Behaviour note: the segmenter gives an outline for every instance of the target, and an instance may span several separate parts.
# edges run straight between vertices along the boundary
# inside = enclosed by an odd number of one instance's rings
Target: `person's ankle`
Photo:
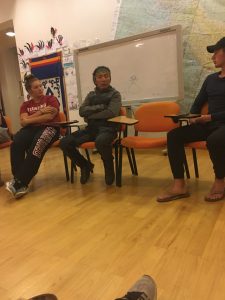
[[[215,178],[215,181],[213,182],[218,183],[224,183],[224,178]]]
[[[184,179],[176,179],[175,177],[173,184],[174,186],[181,187],[185,187],[186,185],[186,183]]]

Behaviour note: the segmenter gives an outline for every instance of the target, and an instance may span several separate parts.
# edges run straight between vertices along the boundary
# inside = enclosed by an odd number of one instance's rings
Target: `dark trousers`
[[[83,143],[93,141],[95,141],[96,147],[101,156],[102,160],[107,162],[113,160],[112,149],[112,143],[114,139],[115,139],[117,135],[116,131],[112,128],[108,127],[100,127],[96,133],[88,129],[87,128],[83,130],[79,130],[63,138],[60,142],[60,147],[66,156],[67,156],[78,166],[82,168],[87,165],[87,161],[77,148]]]
[[[225,177],[225,125],[213,128],[210,123],[206,124],[193,124],[189,126],[185,126],[177,128],[169,132],[167,136],[167,140],[168,154],[170,164],[173,175],[175,179],[179,179],[184,178],[184,159],[185,157],[184,146],[186,143],[199,141],[206,141],[207,148],[213,165],[215,176],[216,178],[221,179]]]
[[[25,185],[29,184],[31,180],[37,173],[42,160],[47,150],[52,144],[52,143],[58,139],[59,135],[59,129],[53,127],[47,126],[29,126],[23,128],[18,131],[14,137],[13,142],[10,149],[11,159],[11,163],[12,173],[14,177],[20,181]]]

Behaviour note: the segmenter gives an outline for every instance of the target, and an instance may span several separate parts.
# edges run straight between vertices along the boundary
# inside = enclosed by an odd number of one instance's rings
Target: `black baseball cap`
[[[222,38],[214,45],[207,46],[207,50],[209,53],[213,53],[217,50],[224,48],[225,48],[225,37]]]

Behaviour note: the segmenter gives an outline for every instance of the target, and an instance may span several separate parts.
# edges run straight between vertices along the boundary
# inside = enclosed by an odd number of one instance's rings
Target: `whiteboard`
[[[168,28],[164,28],[149,32],[88,47],[75,50],[74,55],[76,69],[78,96],[80,104],[89,92],[95,88],[92,78],[92,73],[97,66],[105,65],[111,69],[111,85],[121,93],[123,104],[132,104],[151,101],[182,100],[184,94],[183,81],[183,68],[182,57],[183,59],[182,47],[181,26],[177,25]]]

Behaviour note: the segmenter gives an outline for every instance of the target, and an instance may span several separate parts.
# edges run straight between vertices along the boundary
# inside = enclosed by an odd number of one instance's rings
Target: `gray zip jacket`
[[[89,128],[93,130],[98,130],[99,127],[111,127],[118,128],[113,123],[107,122],[107,119],[115,117],[120,115],[121,101],[121,96],[119,92],[115,89],[113,87],[109,86],[106,90],[102,91],[96,88],[87,95],[84,101],[80,107],[79,112],[80,116],[84,118],[87,123]]]

